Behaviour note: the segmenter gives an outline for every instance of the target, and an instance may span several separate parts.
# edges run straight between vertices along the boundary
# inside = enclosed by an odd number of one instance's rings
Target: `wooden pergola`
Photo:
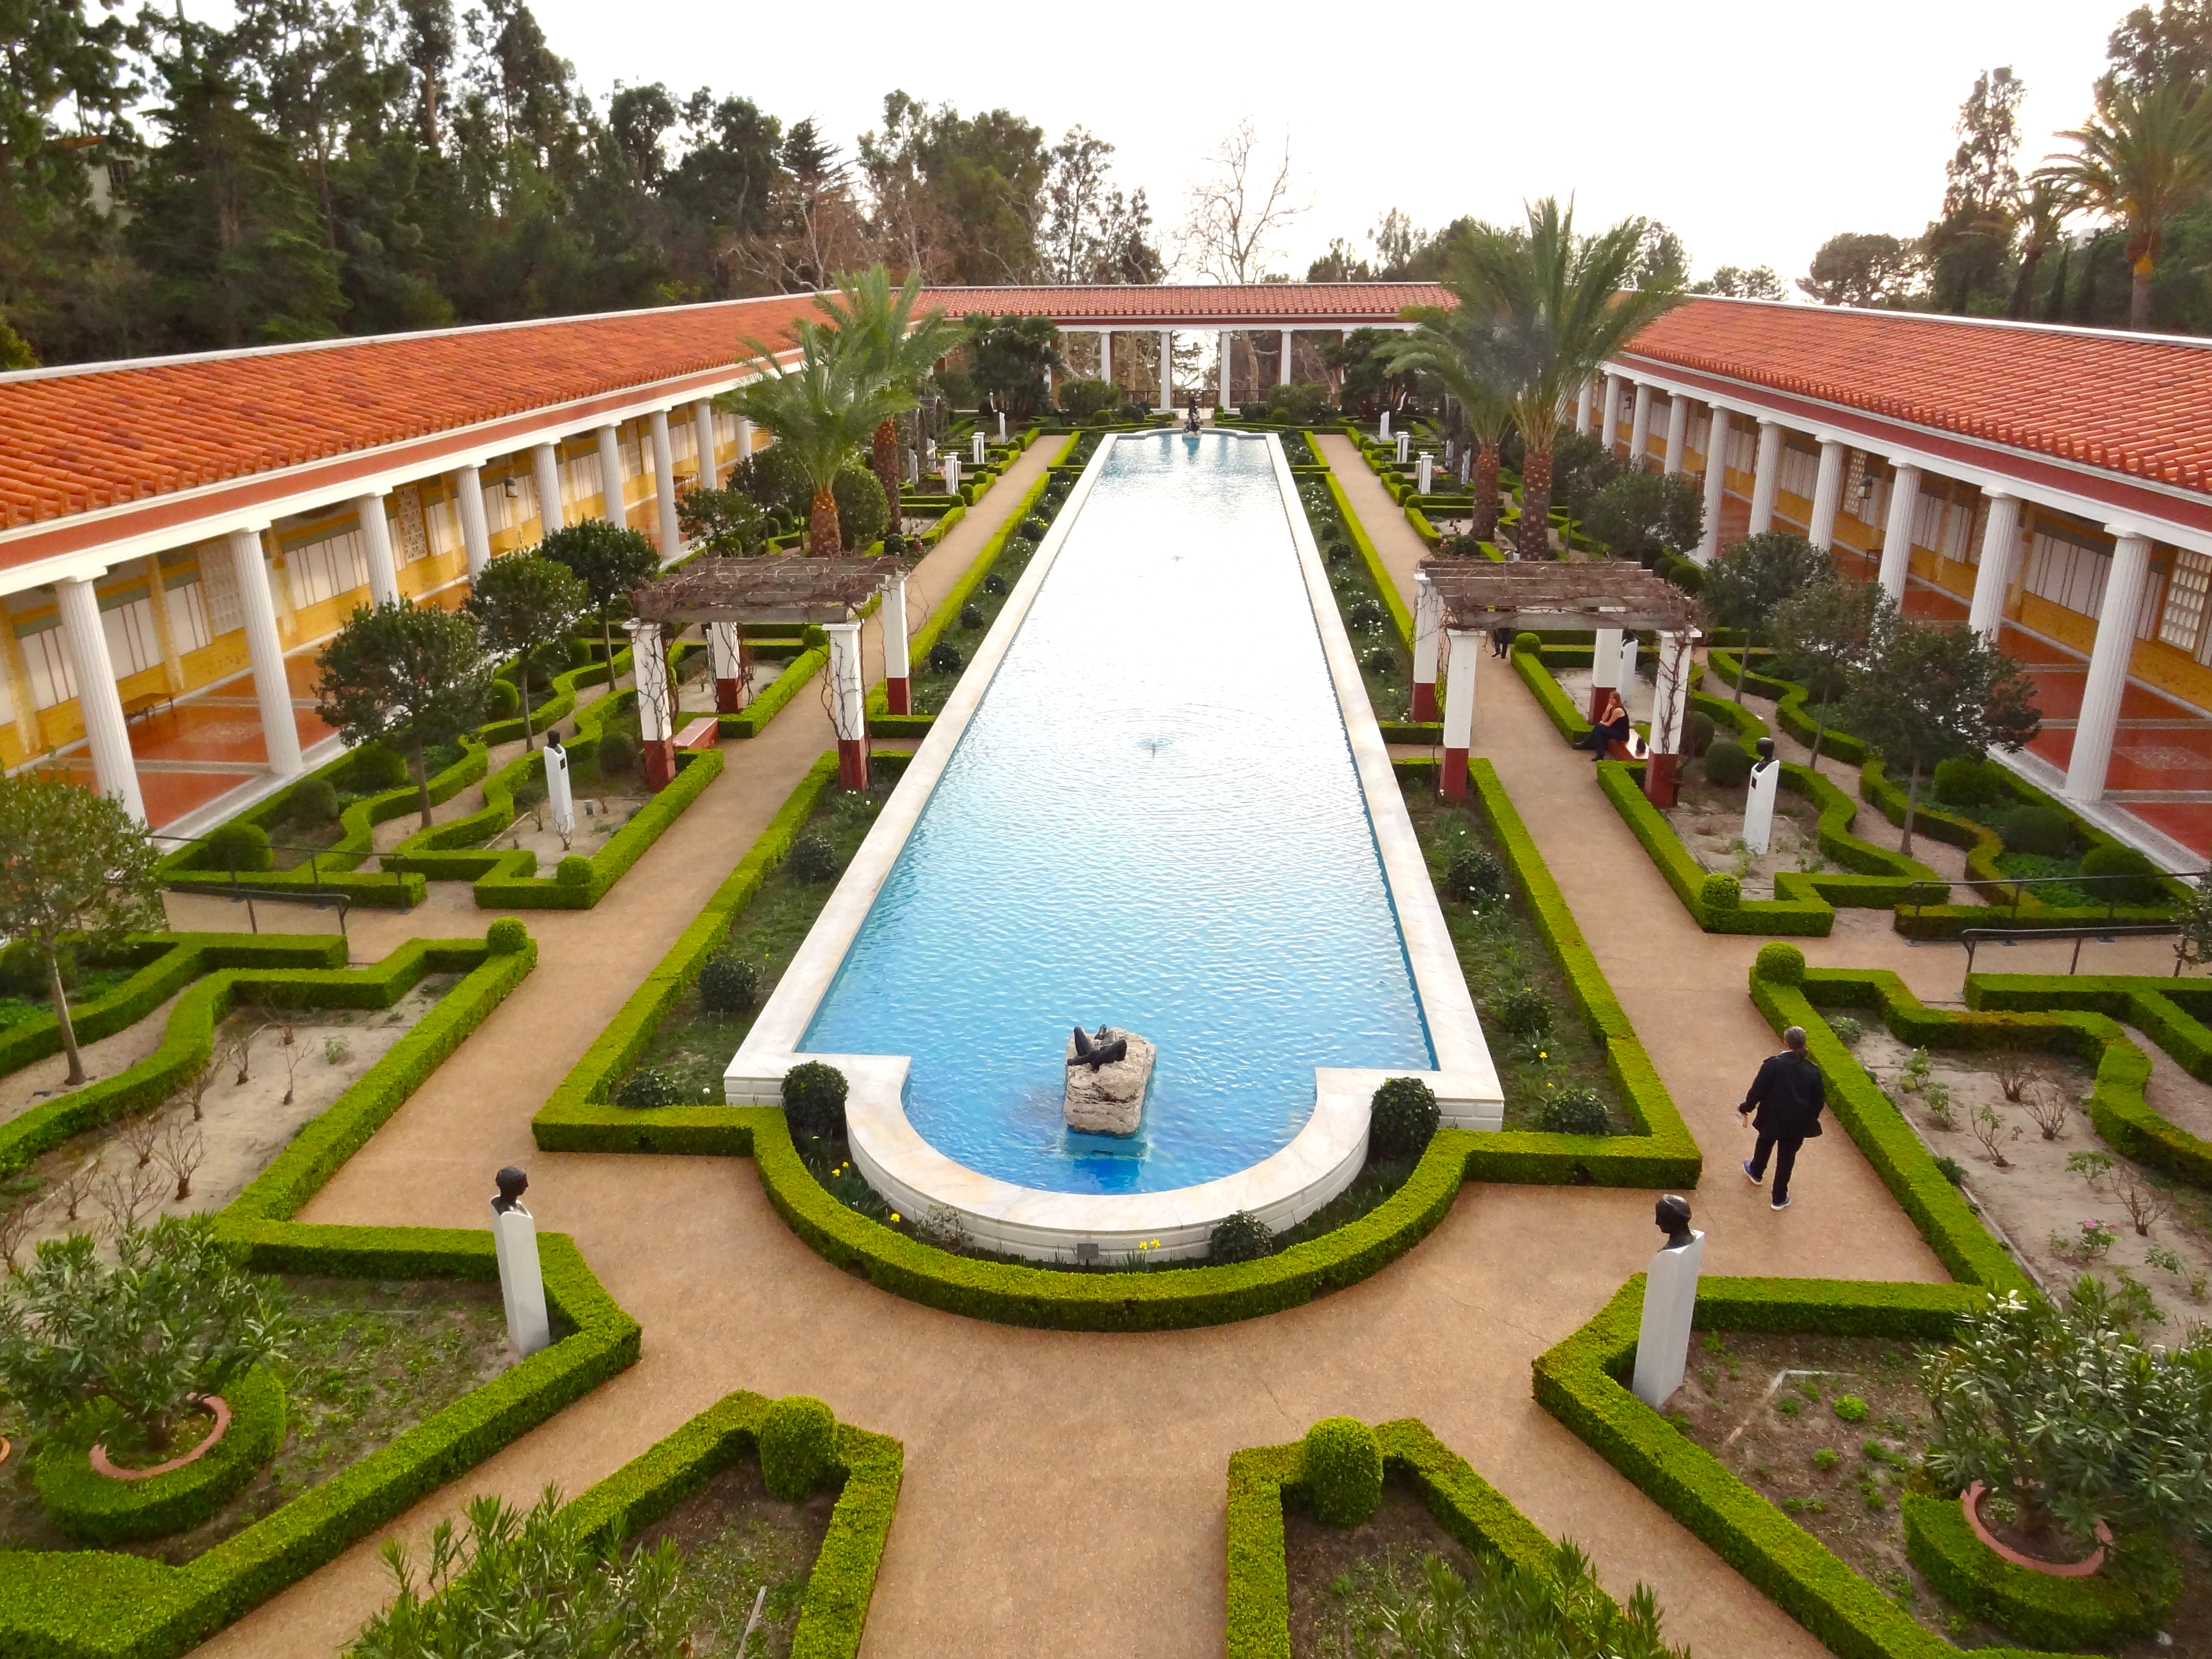
[[[1456,559],[1425,561],[1419,566],[1441,601],[1444,627],[1459,631],[1534,629],[1611,629],[1681,634],[1696,629],[1700,615],[1694,598],[1654,573],[1626,561],[1493,562]]]
[[[896,557],[822,557],[789,555],[759,558],[718,556],[699,559],[666,579],[635,589],[630,596],[639,618],[671,629],[696,623],[823,624],[848,620],[853,611],[891,580],[906,574],[909,565]]]

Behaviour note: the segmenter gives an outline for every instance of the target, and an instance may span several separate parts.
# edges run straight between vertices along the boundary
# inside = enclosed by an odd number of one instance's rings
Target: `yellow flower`
[[[892,1223],[896,1224],[901,1222],[901,1216],[896,1212],[891,1212],[890,1218]]]

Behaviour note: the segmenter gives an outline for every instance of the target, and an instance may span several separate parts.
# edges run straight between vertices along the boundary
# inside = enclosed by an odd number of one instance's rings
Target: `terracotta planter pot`
[[[1986,1489],[1984,1484],[1977,1480],[1960,1495],[1960,1504],[1968,1524],[1979,1540],[2009,1564],[2047,1576],[2074,1578],[2092,1577],[2100,1569],[2113,1540],[2104,1522],[2097,1522],[2094,1531],[2099,1545],[2087,1559],[2073,1563],[2052,1563],[2026,1555],[1998,1541],[1985,1526],[1978,1511]]]
[[[109,1478],[125,1480],[146,1480],[184,1468],[200,1459],[221,1442],[230,1424],[231,1413],[227,1402],[219,1396],[200,1396],[197,1402],[206,1407],[214,1416],[213,1426],[204,1439],[189,1452],[154,1467],[142,1469],[125,1469],[114,1465],[106,1453],[104,1443],[95,1443],[89,1449],[89,1463],[94,1472]]]
[[[0,1437],[0,1464],[4,1464],[12,1451],[12,1443],[6,1437]]]

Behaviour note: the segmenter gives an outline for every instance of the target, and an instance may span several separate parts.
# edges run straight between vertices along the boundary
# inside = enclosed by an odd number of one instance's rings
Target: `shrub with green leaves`
[[[614,1103],[624,1109],[640,1110],[664,1108],[680,1103],[683,1095],[671,1073],[656,1066],[639,1066],[620,1082],[614,1093]]]
[[[836,1470],[836,1419],[830,1407],[811,1396],[793,1395],[778,1400],[767,1412],[759,1432],[758,1445],[763,1482],[770,1494],[784,1503],[802,1503],[828,1485]]]
[[[211,1217],[165,1217],[120,1234],[111,1265],[88,1234],[41,1241],[27,1269],[0,1282],[0,1395],[16,1401],[41,1425],[56,1429],[88,1403],[104,1398],[143,1436],[149,1450],[163,1451],[194,1395],[216,1394],[252,1366],[280,1358],[291,1335],[290,1324],[264,1279],[245,1273],[216,1240]]]
[[[336,786],[326,777],[309,777],[294,787],[287,802],[287,819],[291,824],[304,830],[319,830],[337,822],[342,806]]]
[[[1430,1085],[1422,1079],[1408,1077],[1386,1079],[1371,1097],[1369,1155],[1371,1159],[1396,1160],[1418,1158],[1426,1148],[1440,1125],[1440,1107]]]
[[[1504,898],[1505,892],[1505,873],[1500,862],[1487,848],[1464,845],[1454,850],[1447,867],[1445,886],[1448,894],[1477,908],[1485,908]]]
[[[1712,716],[1701,711],[1692,711],[1685,724],[1684,750],[1692,758],[1705,756],[1715,742],[1716,726]]]
[[[1216,1266],[1258,1261],[1273,1254],[1277,1246],[1273,1231],[1256,1217],[1241,1210],[1220,1219],[1209,1232],[1207,1261]]]
[[[1380,1443],[1372,1428],[1352,1417],[1324,1418],[1311,1426],[1304,1439],[1303,1489],[1315,1516],[1325,1523],[1342,1527],[1356,1526],[1373,1517],[1380,1505],[1383,1470]]]
[[[759,994],[762,975],[758,965],[746,958],[726,951],[710,958],[702,969],[697,981],[702,1004],[711,1012],[722,1014],[737,1014],[751,1006]]]
[[[618,728],[603,730],[596,753],[597,763],[603,776],[626,777],[635,772],[638,762],[637,743],[628,732]]]
[[[842,1072],[821,1061],[805,1061],[787,1072],[781,1085],[781,1100],[793,1136],[819,1140],[843,1136],[845,1130],[845,1111],[849,1084]]]
[[[1547,1038],[1554,1028],[1554,1012],[1550,1000],[1539,988],[1525,984],[1493,1000],[1487,1011],[1501,1029],[1510,1036],[1528,1042]]]
[[[1446,1656],[1511,1656],[1513,1659],[1573,1659],[1601,1654],[1609,1659],[1687,1659],[1687,1651],[1665,1644],[1661,1611],[1649,1587],[1638,1584],[1624,1607],[1604,1591],[1586,1555],[1564,1539],[1547,1548],[1547,1559],[1540,1564],[1507,1560],[1487,1545],[1474,1553],[1472,1575],[1464,1578],[1440,1556],[1428,1554],[1410,1575],[1393,1559],[1357,1607],[1357,1651],[1443,1659]]]
[[[808,833],[799,837],[793,842],[787,856],[787,863],[793,875],[799,880],[811,884],[821,884],[833,879],[838,872],[839,861],[834,848],[826,836],[818,833]]]
[[[507,680],[495,678],[488,685],[484,713],[488,719],[502,720],[516,718],[520,714],[520,696],[516,687]]]
[[[1004,576],[994,571],[985,576],[981,584],[982,590],[988,594],[994,596],[1004,595],[1008,590],[1008,585]]]
[[[985,618],[980,607],[972,602],[963,604],[958,615],[959,626],[964,630],[974,631],[983,627]]]
[[[556,878],[561,885],[580,888],[590,886],[592,872],[589,860],[580,855],[572,854],[563,857],[556,866]]]
[[[1732,788],[1743,785],[1748,777],[1752,764],[1751,757],[1740,741],[1733,738],[1720,738],[1712,741],[1705,752],[1702,763],[1707,780],[1717,787]]]
[[[1562,1090],[1546,1101],[1540,1111],[1538,1127],[1544,1132],[1586,1135],[1603,1135],[1612,1132],[1607,1113],[1595,1088],[1578,1086]]]
[[[1793,945],[1779,942],[1773,942],[1762,946],[1754,961],[1753,975],[1758,978],[1774,984],[1801,985],[1804,982],[1806,963],[1802,951]]]
[[[398,752],[380,743],[373,742],[360,745],[353,753],[343,772],[349,787],[363,793],[376,793],[403,787],[410,781],[406,761]]]
[[[488,948],[493,954],[512,954],[526,950],[530,943],[526,926],[519,919],[509,917],[495,921],[487,931],[486,940]]]
[[[1363,598],[1352,603],[1346,611],[1346,619],[1353,629],[1370,629],[1381,627],[1385,615],[1382,606],[1376,599]]]
[[[218,827],[206,838],[205,866],[217,871],[264,872],[275,867],[270,835],[258,824],[235,818]]]
[[[2051,807],[2027,805],[2014,808],[2000,816],[1995,824],[2006,851],[2061,858],[2070,856],[2075,845],[2073,825],[2064,812]]]
[[[957,646],[948,641],[940,640],[932,646],[927,657],[928,665],[933,671],[942,673],[957,672],[962,668],[963,658]]]
[[[2093,848],[2082,859],[2081,868],[2084,885],[2099,902],[2138,905],[2155,904],[2163,896],[2157,866],[2138,849],[2116,843],[2106,843]]]
[[[1395,665],[1395,658],[1387,647],[1377,646],[1367,652],[1362,659],[1363,666],[1369,672],[1379,675],[1389,674]]]
[[[2003,798],[2002,770],[1996,763],[1982,757],[1958,757],[1938,762],[1933,773],[1933,792],[1936,800],[1948,805],[1966,808],[1985,807]]]

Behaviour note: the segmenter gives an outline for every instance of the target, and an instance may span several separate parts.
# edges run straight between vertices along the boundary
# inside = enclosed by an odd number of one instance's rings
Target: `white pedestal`
[[[986,462],[986,435],[980,431],[972,434],[972,461],[979,469]]]
[[[1386,408],[1381,413],[1379,430],[1379,438],[1386,441],[1391,438],[1389,410]]]
[[[550,1346],[550,1322],[543,1282],[534,1219],[520,1200],[502,1212],[493,1201],[492,1223],[504,1309],[510,1338],[520,1357],[526,1358]]]
[[[998,435],[1000,441],[1006,441],[1007,435],[1007,416],[1004,411],[1000,411],[997,417],[999,431]]]
[[[1635,685],[1638,655],[1638,641],[1634,634],[1623,630],[1618,651],[1615,684],[1620,690],[1625,707],[1628,705],[1630,694]]]
[[[1410,433],[1402,431],[1395,434],[1395,459],[1400,465],[1403,465],[1409,458],[1410,447]]]
[[[543,750],[549,812],[554,830],[565,839],[574,832],[574,821],[569,760],[564,749],[552,739]]]
[[[1751,772],[1742,837],[1748,850],[1754,855],[1763,855],[1770,850],[1773,816],[1781,768],[1780,762],[1768,760],[1755,766]]]
[[[1419,459],[1418,489],[1419,495],[1425,496],[1431,493],[1433,473],[1433,457],[1425,451]]]
[[[942,458],[943,473],[948,495],[957,495],[959,490],[960,462],[957,454],[947,453]]]
[[[1695,1308],[1705,1233],[1693,1231],[1688,1244],[1656,1252],[1649,1267],[1632,1389],[1637,1396],[1655,1409],[1661,1409],[1682,1383]]]

